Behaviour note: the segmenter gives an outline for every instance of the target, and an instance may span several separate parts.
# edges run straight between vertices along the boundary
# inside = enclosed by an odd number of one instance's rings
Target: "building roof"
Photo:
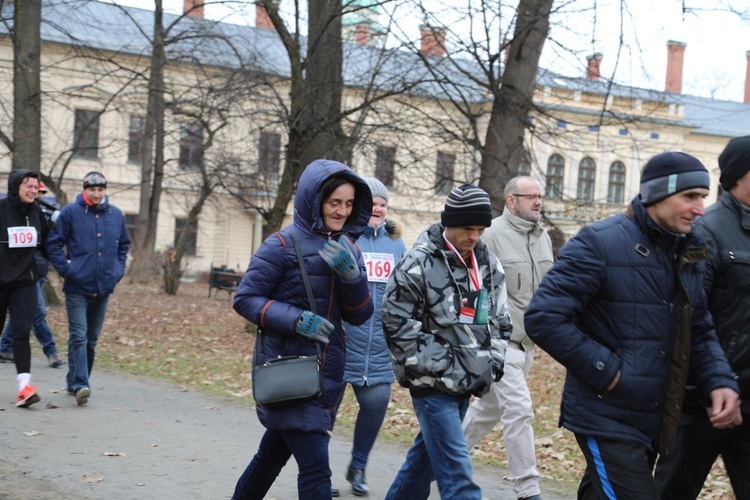
[[[381,91],[403,93],[442,99],[458,99],[471,104],[487,101],[487,91],[478,81],[484,70],[468,59],[418,55],[412,51],[380,48],[362,44],[344,43],[344,83],[353,87],[367,86],[369,82]],[[234,24],[201,18],[164,14],[164,26],[169,30],[167,51],[171,60],[181,60],[231,68],[252,70],[285,78],[290,76],[288,57],[276,30]],[[90,0],[43,0],[41,36],[43,42],[86,46],[99,50],[145,57],[150,55],[154,16],[153,11]],[[567,77],[540,68],[537,84],[543,86],[596,94],[665,102],[684,106],[684,119],[670,122],[692,128],[695,133],[732,137],[750,133],[750,104],[720,100],[621,85],[603,80]],[[12,22],[12,4],[5,2],[0,27],[0,34],[8,34],[8,24]],[[428,69],[421,57],[429,58],[434,71]],[[299,41],[303,55],[307,45],[304,37]],[[575,103],[570,103],[566,110],[577,111]]]

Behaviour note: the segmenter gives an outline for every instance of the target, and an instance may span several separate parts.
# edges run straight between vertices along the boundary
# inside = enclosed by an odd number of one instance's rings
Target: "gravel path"
[[[34,358],[32,371],[34,384],[39,386],[42,401],[27,409],[15,408],[15,369],[13,364],[0,362],[0,444],[0,499],[50,499],[69,498],[92,499],[230,499],[236,481],[256,450],[263,431],[250,404],[203,394],[193,390],[184,391],[176,385],[95,369],[92,379],[92,393],[88,406],[78,407],[74,398],[65,391],[65,369],[51,369],[39,358]],[[405,456],[406,447],[379,441],[372,453],[367,473],[371,499],[382,499]],[[333,482],[342,489],[342,498],[353,498],[344,479],[350,451],[350,437],[341,430],[330,442]],[[497,468],[477,467],[475,476],[487,499],[514,500],[510,483],[503,479],[508,472]],[[267,499],[296,499],[296,468],[292,460],[278,478]],[[575,492],[553,483],[543,485],[545,500],[575,498]],[[432,498],[440,498],[434,487]]]

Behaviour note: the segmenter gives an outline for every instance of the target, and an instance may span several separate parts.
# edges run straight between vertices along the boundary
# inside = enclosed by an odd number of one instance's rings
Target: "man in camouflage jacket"
[[[503,270],[499,261],[479,238],[492,221],[492,212],[488,194],[474,185],[466,184],[450,192],[440,222],[431,226],[419,236],[413,248],[402,257],[389,280],[382,312],[383,327],[397,379],[402,386],[409,388],[421,429],[386,497],[390,499],[428,498],[431,480],[437,478],[441,498],[481,499],[481,489],[473,482],[471,459],[461,428],[471,395],[481,396],[502,376],[505,350],[511,329]]]

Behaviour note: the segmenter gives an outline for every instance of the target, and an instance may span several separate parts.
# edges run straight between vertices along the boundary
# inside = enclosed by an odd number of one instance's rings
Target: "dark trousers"
[[[233,496],[233,500],[262,500],[289,459],[293,454],[298,466],[298,499],[318,500],[331,498],[331,486],[328,450],[329,436],[323,433],[278,431],[268,429],[263,436],[258,451],[238,481]]]
[[[584,435],[576,434],[576,439],[586,459],[587,467],[578,489],[578,500],[659,500],[659,494],[653,476],[653,466],[657,455],[644,445],[635,441],[603,439]]]
[[[13,319],[11,326],[11,333],[14,357],[17,373],[30,373],[31,361],[31,350],[29,342],[30,332],[36,308],[37,289],[35,283],[27,286],[18,288],[0,288],[0,326],[4,326],[7,311]]]
[[[708,474],[718,456],[722,456],[728,474],[737,500],[750,500],[750,414],[743,414],[743,424],[733,429],[714,429],[706,412],[682,415],[673,454],[668,457],[660,455],[656,468],[656,481],[663,500],[686,500],[698,498]]]

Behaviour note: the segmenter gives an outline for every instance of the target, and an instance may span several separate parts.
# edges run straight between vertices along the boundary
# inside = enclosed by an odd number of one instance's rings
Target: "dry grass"
[[[207,298],[207,285],[203,283],[183,283],[177,296],[168,296],[161,291],[158,283],[151,285],[134,285],[122,282],[112,297],[103,333],[97,351],[97,363],[117,369],[170,381],[187,387],[233,397],[252,404],[250,376],[251,355],[255,337],[246,322],[234,312],[225,292],[217,298]],[[542,475],[573,490],[581,475],[585,464],[571,433],[557,427],[559,402],[565,372],[563,368],[542,351],[538,350],[529,381],[535,406],[535,424],[538,464]],[[407,391],[394,384],[392,400],[381,434],[381,438],[410,443],[419,429]],[[479,444],[474,456],[483,462],[508,468],[501,430],[495,429]],[[704,488],[701,498],[714,500],[733,498],[722,464],[717,462]],[[50,308],[49,322],[57,336],[59,347],[65,350],[66,321],[64,307]],[[351,428],[356,414],[356,403],[349,389],[342,404],[337,425]]]

